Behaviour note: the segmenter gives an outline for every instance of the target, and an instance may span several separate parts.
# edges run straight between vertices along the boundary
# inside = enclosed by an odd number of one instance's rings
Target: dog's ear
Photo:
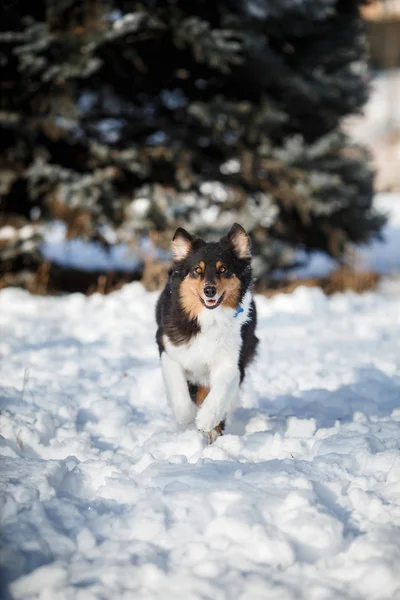
[[[173,253],[174,259],[176,261],[184,260],[187,256],[192,248],[192,245],[195,238],[184,229],[182,228],[178,228],[175,233],[171,245]]]
[[[242,226],[236,223],[234,223],[229,231],[227,235],[229,241],[232,246],[234,251],[236,255],[239,259],[251,259],[251,240]]]

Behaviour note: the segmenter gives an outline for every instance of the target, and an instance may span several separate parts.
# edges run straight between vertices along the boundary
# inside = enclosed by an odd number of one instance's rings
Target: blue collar
[[[233,316],[235,319],[240,313],[244,312],[244,310],[242,306],[240,305],[239,304]]]

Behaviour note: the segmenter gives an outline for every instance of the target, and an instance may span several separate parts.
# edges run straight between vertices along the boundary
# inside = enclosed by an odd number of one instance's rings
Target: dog
[[[210,443],[223,432],[226,418],[231,414],[238,400],[239,388],[245,375],[246,368],[255,356],[258,340],[255,334],[257,316],[252,291],[251,242],[243,227],[235,223],[226,235],[217,242],[206,242],[181,228],[177,229],[172,241],[173,265],[169,272],[168,281],[157,302],[156,311],[157,330],[156,339],[160,354],[163,377],[168,401],[179,424],[186,425],[195,421],[198,429],[208,435]]]

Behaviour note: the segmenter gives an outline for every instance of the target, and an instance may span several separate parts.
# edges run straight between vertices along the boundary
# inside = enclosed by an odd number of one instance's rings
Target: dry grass
[[[31,293],[37,295],[54,295],[62,293],[71,293],[78,292],[87,295],[91,295],[94,293],[107,294],[121,288],[127,283],[134,281],[140,280],[141,276],[139,272],[122,272],[117,271],[107,272],[91,272],[61,267],[44,261],[35,272],[26,271],[8,272],[1,274],[0,279],[0,289],[8,287],[19,287],[27,290]]]
[[[271,297],[281,293],[290,294],[297,288],[301,286],[310,287],[319,287],[327,296],[337,293],[348,291],[353,291],[359,293],[377,289],[381,276],[377,273],[372,271],[358,271],[346,266],[342,266],[326,277],[320,277],[291,280],[270,281],[256,285],[256,291],[268,297]]]
[[[127,283],[134,281],[141,281],[147,291],[156,291],[162,289],[166,282],[170,264],[156,261],[150,261],[145,263],[142,273],[136,272],[131,273],[114,271],[105,273],[95,272],[88,272],[65,268],[44,261],[35,273],[24,271],[16,273],[6,273],[0,276],[0,289],[7,287],[20,287],[38,295],[53,295],[63,293],[79,292],[88,295],[95,293],[107,294],[121,288]],[[319,287],[327,295],[350,290],[359,293],[376,289],[380,280],[380,276],[377,272],[363,270],[346,266],[342,266],[328,276],[319,278],[290,279],[261,281],[256,284],[256,291],[270,297],[280,293],[291,294],[298,286]]]

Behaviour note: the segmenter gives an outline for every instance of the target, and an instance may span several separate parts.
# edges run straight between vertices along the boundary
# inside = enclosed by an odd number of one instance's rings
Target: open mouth
[[[208,309],[213,309],[215,308],[222,302],[224,294],[223,294],[218,298],[202,298],[200,295],[200,299],[203,305]]]

